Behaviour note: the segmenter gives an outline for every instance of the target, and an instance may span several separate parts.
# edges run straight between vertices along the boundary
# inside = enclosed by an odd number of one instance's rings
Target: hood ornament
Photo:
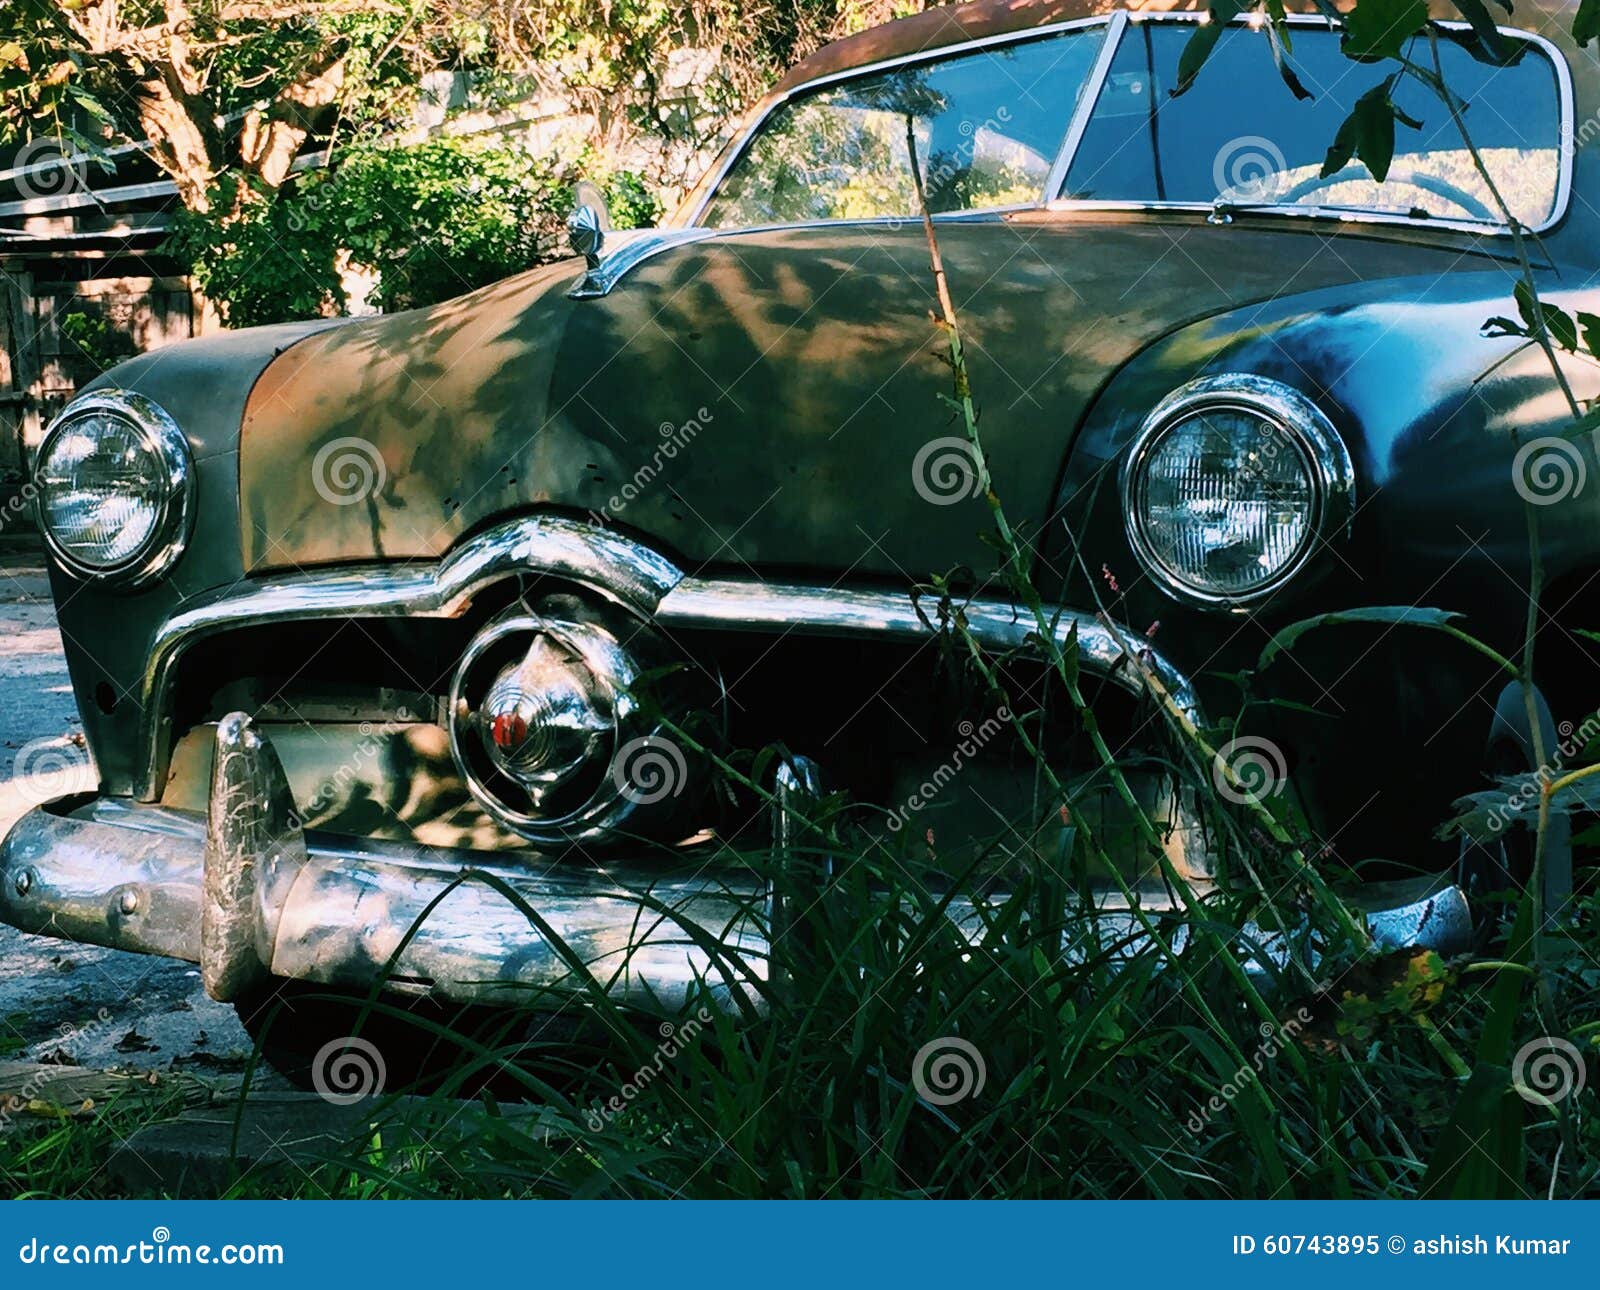
[[[575,195],[577,204],[567,222],[568,237],[573,250],[584,257],[588,270],[593,271],[599,267],[606,234],[612,229],[604,193],[595,185],[585,180],[577,185]]]

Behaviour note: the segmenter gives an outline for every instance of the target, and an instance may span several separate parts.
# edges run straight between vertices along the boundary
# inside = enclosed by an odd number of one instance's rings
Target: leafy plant
[[[584,158],[565,164],[535,155],[518,145],[491,138],[441,136],[413,144],[359,143],[345,149],[335,170],[309,173],[279,192],[236,177],[223,181],[205,211],[181,214],[168,250],[192,265],[198,283],[233,326],[339,313],[348,305],[339,270],[347,265],[368,271],[378,280],[371,302],[386,310],[418,307],[453,297],[567,252],[563,227]],[[657,217],[661,206],[638,175],[622,171],[607,177],[607,196],[616,198],[613,223],[623,229]]]

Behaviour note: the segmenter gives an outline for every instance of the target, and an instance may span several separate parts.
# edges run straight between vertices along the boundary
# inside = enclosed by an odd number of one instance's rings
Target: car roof
[[[963,4],[939,6],[906,18],[898,19],[830,43],[795,65],[773,89],[777,95],[810,81],[856,68],[983,38],[1028,30],[1049,24],[1110,15],[1125,7],[1131,13],[1183,13],[1206,12],[1206,0],[1159,0],[1131,5],[1109,4],[1102,0],[972,0]],[[1535,31],[1567,49],[1570,42],[1558,38],[1567,34],[1577,5],[1570,0],[1515,0],[1514,15],[1501,19],[1504,25]],[[1449,0],[1429,0],[1430,15],[1437,19],[1460,19],[1460,10]],[[1313,16],[1321,12],[1314,0],[1285,0],[1288,13]]]

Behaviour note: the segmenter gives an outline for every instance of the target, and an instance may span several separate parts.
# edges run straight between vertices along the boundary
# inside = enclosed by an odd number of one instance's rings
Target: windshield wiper
[[[1501,221],[1465,215],[1440,215],[1418,206],[1406,207],[1324,203],[1299,203],[1234,201],[1218,198],[1213,203],[1207,222],[1214,224],[1229,224],[1235,214],[1256,214],[1313,215],[1321,212],[1375,215],[1423,223],[1441,220],[1480,225],[1490,228],[1502,227]]]

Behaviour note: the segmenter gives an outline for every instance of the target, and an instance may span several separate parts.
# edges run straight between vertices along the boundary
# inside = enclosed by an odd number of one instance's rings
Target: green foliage
[[[346,152],[336,171],[313,179],[291,198],[293,212],[328,244],[346,249],[352,262],[377,272],[378,288],[373,302],[386,310],[410,308],[449,298],[536,264],[562,214],[565,186],[549,162],[491,140],[439,138],[409,146],[361,146]]]
[[[335,265],[334,247],[319,228],[299,216],[293,203],[244,176],[231,174],[213,190],[210,211],[179,211],[166,249],[189,266],[195,281],[230,326],[239,327],[336,313],[346,302]]]
[[[103,371],[137,352],[137,347],[130,335],[114,326],[112,322],[102,314],[74,310],[62,316],[58,324],[61,337],[81,359],[85,361],[96,373]]]
[[[203,179],[250,165],[220,122],[235,120],[273,101],[285,120],[297,115],[291,94],[336,68],[339,86],[315,106],[337,107],[348,125],[391,123],[409,111],[420,71],[452,55],[447,32],[435,22],[429,0],[396,0],[367,10],[330,0],[292,0],[244,13],[202,0],[189,6],[178,40],[172,34],[167,6],[159,0],[123,0],[108,23],[104,4],[16,0],[0,7],[0,141],[51,134],[79,150],[95,153],[107,146],[150,138],[160,146],[154,155],[175,174],[192,172],[200,163],[195,156],[180,162],[171,143],[177,138],[205,153]],[[164,92],[168,101],[159,114],[150,107]],[[183,86],[181,100],[162,87]]]
[[[1362,61],[1377,61],[1399,57],[1406,44],[1422,31],[1428,20],[1428,9],[1425,0],[1361,0],[1346,14],[1343,47],[1347,56]]]
[[[581,166],[558,163],[496,138],[436,137],[414,144],[357,144],[344,151],[337,169],[303,175],[277,193],[232,176],[215,189],[209,212],[182,214],[167,248],[186,263],[230,325],[242,326],[339,313],[348,305],[338,274],[341,262],[375,273],[378,285],[370,302],[389,312],[436,303],[565,254],[564,224]],[[603,182],[616,228],[629,228],[657,219],[662,205],[635,173],[617,171]]]

